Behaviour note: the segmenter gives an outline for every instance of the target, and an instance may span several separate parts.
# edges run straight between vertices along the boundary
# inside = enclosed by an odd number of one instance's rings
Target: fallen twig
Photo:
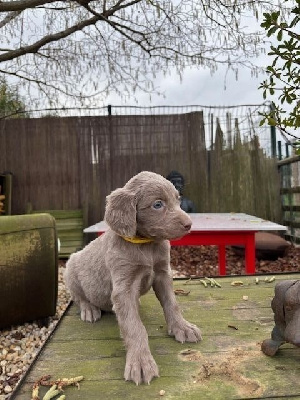
[[[242,286],[245,284],[241,281],[234,281],[230,284],[233,286]]]
[[[31,400],[40,400],[39,395],[39,390],[40,386],[50,386],[50,388],[47,392],[43,398],[43,400],[49,400],[60,394],[63,390],[64,387],[73,385],[80,389],[79,382],[83,380],[83,376],[79,376],[72,378],[64,378],[58,379],[54,381],[50,381],[50,375],[44,375],[39,380],[34,383],[33,387]],[[66,398],[65,395],[61,395],[57,400],[63,400]]]
[[[189,295],[190,291],[186,291],[182,289],[175,289],[174,291],[175,295],[181,295],[185,296]]]
[[[238,328],[236,326],[232,325],[228,325],[228,328],[235,329],[233,330],[238,330]]]

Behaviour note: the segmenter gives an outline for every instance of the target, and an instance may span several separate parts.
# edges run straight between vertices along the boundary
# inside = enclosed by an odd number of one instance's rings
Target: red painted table
[[[226,245],[245,245],[245,260],[246,274],[255,274],[255,233],[258,231],[285,231],[286,227],[257,217],[241,213],[196,213],[189,214],[192,220],[192,225],[191,232],[179,240],[171,240],[171,246],[212,245],[217,245],[219,249],[219,275],[226,275],[226,255],[225,251]],[[96,232],[99,236],[106,231],[108,227],[104,221],[103,221],[85,229],[84,233]]]

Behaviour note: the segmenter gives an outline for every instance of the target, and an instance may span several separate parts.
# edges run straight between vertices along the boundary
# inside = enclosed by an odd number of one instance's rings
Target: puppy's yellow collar
[[[129,242],[136,244],[140,244],[149,243],[154,241],[154,239],[139,237],[137,236],[133,237],[121,236],[123,239]]]

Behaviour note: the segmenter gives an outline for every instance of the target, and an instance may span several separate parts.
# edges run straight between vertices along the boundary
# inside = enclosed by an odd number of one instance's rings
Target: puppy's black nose
[[[191,229],[192,224],[190,222],[189,224],[185,224],[184,227],[187,231]]]

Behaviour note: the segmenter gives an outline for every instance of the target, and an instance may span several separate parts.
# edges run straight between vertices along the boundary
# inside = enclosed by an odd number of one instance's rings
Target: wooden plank
[[[56,221],[56,225],[58,229],[62,229],[62,230],[66,231],[74,229],[80,229],[82,232],[83,228],[83,224],[82,220],[78,219],[71,219],[67,218],[69,219],[61,219]]]
[[[248,338],[254,338],[259,339],[262,331],[267,338],[273,326],[273,317],[266,313],[258,316],[250,320],[238,320],[232,315],[227,314],[223,319],[219,319],[217,314],[210,314],[210,319],[214,321],[211,323],[206,319],[201,320],[201,323],[198,322],[203,337],[210,340],[220,339],[224,333],[233,340],[239,341],[240,339],[244,340]],[[66,319],[68,326],[64,325],[57,333],[53,339],[54,342],[64,342],[66,335],[68,335],[68,340],[79,341],[87,340],[92,344],[92,340],[101,340],[105,342],[105,340],[118,340],[120,336],[118,326],[114,316],[112,323],[108,322],[106,317],[97,324],[97,328],[93,329],[89,326],[85,326],[78,318],[70,319]],[[157,324],[148,324],[146,319],[142,319],[147,326],[147,331],[150,338],[157,339],[169,339],[167,328],[162,315]],[[208,350],[215,350],[214,344],[203,340],[203,346],[209,346]],[[200,321],[198,318],[191,319],[186,315],[184,316],[192,322]],[[73,329],[81,329],[77,336]],[[241,313],[241,317],[244,315]]]
[[[72,242],[73,241],[82,243],[82,234],[81,236],[80,232],[73,232],[75,231],[65,232],[63,231],[62,233],[61,231],[59,236],[61,241],[68,240],[70,242]]]
[[[261,342],[269,337],[274,324],[272,311],[270,305],[276,282],[286,279],[298,279],[300,274],[276,275],[275,282],[263,283],[264,277],[260,277],[261,281],[257,286],[253,277],[226,277],[216,279],[222,284],[221,288],[206,288],[197,282],[176,281],[173,287],[191,291],[187,296],[178,296],[179,306],[186,318],[200,326],[203,334],[203,340],[195,344],[177,342],[167,335],[166,325],[161,307],[153,292],[149,293],[141,298],[140,314],[149,336],[149,345],[160,370],[160,378],[152,380],[151,385],[136,386],[131,382],[124,382],[125,351],[115,316],[111,313],[104,313],[101,320],[93,324],[82,322],[79,317],[78,308],[74,305],[70,308],[57,329],[35,363],[24,383],[16,392],[15,400],[27,400],[33,383],[43,375],[51,374],[53,378],[85,375],[79,391],[74,388],[67,388],[65,392],[67,398],[76,399],[122,398],[139,399],[143,397],[147,399],[226,399],[300,398],[300,349],[289,344],[283,345],[275,357],[267,357],[260,350]],[[230,286],[234,280],[241,280],[245,284],[240,287]],[[163,398],[159,394],[160,390],[166,390]],[[43,388],[41,396],[46,392]]]
[[[77,251],[81,249],[82,247],[81,242],[69,243],[68,242],[61,246],[61,247],[59,255],[65,254],[69,255],[75,251]]]
[[[83,211],[80,209],[76,210],[41,210],[37,211],[37,210],[32,211],[32,213],[48,213],[52,215],[55,219],[67,219],[71,218],[71,219],[75,218],[82,219],[83,217]]]
[[[296,156],[293,156],[286,158],[282,160],[277,161],[277,166],[279,167],[290,164],[300,161],[300,156],[298,155],[294,155]]]
[[[61,222],[56,223],[57,229],[59,230],[68,232],[69,231],[74,231],[82,232],[83,228],[83,224],[81,220],[81,222],[65,220],[58,220]]]
[[[284,236],[286,240],[293,242],[295,244],[299,244],[300,242],[300,237],[298,236],[286,234]]]
[[[82,247],[82,240],[74,239],[68,239],[66,236],[65,239],[61,239],[59,235],[59,237],[61,241],[61,248],[73,247],[74,248],[79,247],[77,246]]]
[[[178,378],[170,377],[163,376],[156,380],[152,381],[151,385],[143,385],[137,386],[129,382],[125,382],[121,379],[117,380],[89,381],[82,383],[80,391],[73,388],[69,388],[65,391],[67,398],[74,400],[85,400],[113,399],[123,399],[138,400],[145,399],[149,400],[156,399],[177,399],[196,400],[208,398],[218,400],[231,399],[233,394],[232,388],[227,386],[222,388],[222,395],[227,396],[222,398],[215,387],[213,397],[199,397],[201,393],[207,393],[207,388],[197,388],[192,380],[187,378],[187,383],[181,386],[173,382],[182,380]],[[20,394],[16,399],[21,400],[29,400],[28,394],[30,389],[30,385],[26,385]],[[165,396],[160,396],[160,390],[165,390]],[[44,388],[41,392],[41,397],[46,392]]]
[[[294,186],[296,187],[286,188],[281,188],[280,190],[280,194],[287,194],[300,193],[300,186]]]
[[[297,222],[286,220],[285,219],[283,223],[287,226],[295,228],[300,228],[300,222]]]
[[[300,212],[300,205],[284,205],[286,206],[282,206],[282,210],[285,211],[287,211]]]

